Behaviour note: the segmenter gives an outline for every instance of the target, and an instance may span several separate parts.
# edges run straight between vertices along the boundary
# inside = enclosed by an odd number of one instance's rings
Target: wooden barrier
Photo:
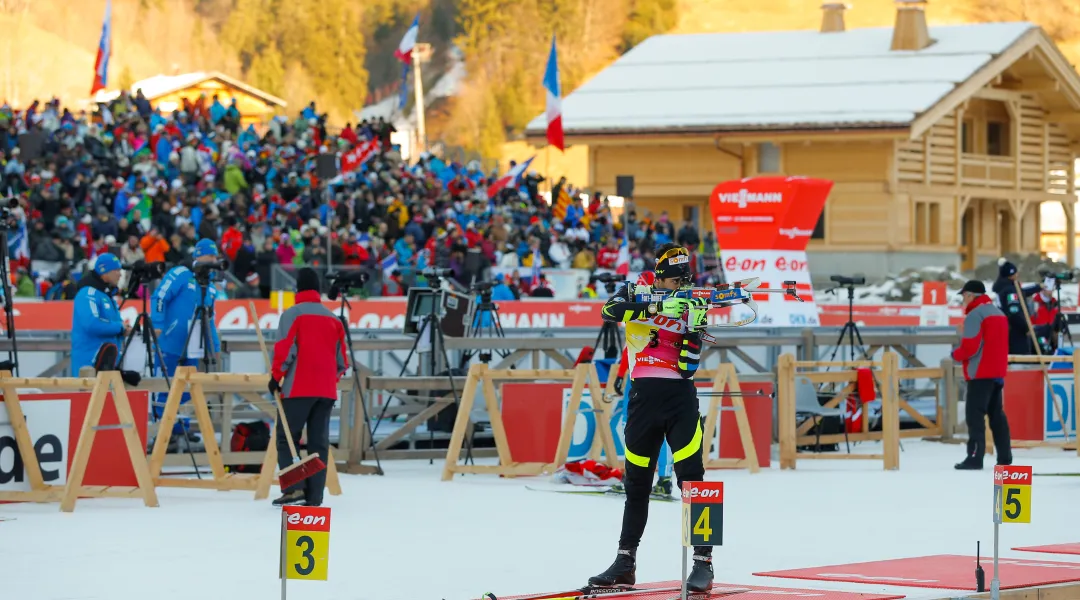
[[[0,501],[29,502],[59,502],[62,512],[72,512],[79,497],[142,498],[145,505],[151,507],[159,506],[152,478],[146,460],[145,450],[137,432],[129,400],[119,372],[102,372],[91,378],[16,378],[6,370],[0,373],[0,389],[3,393],[4,402],[31,488],[28,492],[0,492]],[[90,391],[89,403],[65,486],[46,485],[44,481],[18,395],[18,388],[57,391]],[[138,486],[85,486],[83,481],[103,409],[110,396],[118,414],[118,424],[107,427],[121,429]]]
[[[270,440],[258,475],[250,474],[226,473],[206,400],[206,392],[245,392],[257,394],[265,391],[269,376],[264,374],[243,374],[199,373],[192,367],[178,367],[173,377],[162,416],[158,425],[158,433],[151,456],[150,470],[155,486],[205,489],[254,491],[256,500],[268,499],[270,486],[277,483],[273,476],[277,466],[276,427],[271,428]],[[163,476],[162,470],[167,450],[169,434],[177,418],[181,400],[185,392],[189,394],[205,447],[205,451],[212,475],[210,479],[178,478]],[[341,495],[341,490],[336,465],[331,448],[327,463],[326,489],[333,495]],[[276,418],[275,409],[271,406],[265,413],[271,418]]]
[[[1073,356],[1037,355],[1010,355],[1007,360],[1011,363],[1039,364],[1042,371],[1045,384],[1049,387],[1049,365],[1053,363],[1061,363],[1068,362],[1072,364],[1074,389],[1080,391],[1080,353],[1074,353]],[[1065,441],[1058,442],[1046,441],[1012,440],[1013,448],[1029,448],[1046,447],[1068,449],[1075,449],[1078,457],[1080,457],[1080,444],[1077,439],[1070,439],[1067,428],[1067,420],[1063,414],[1063,408],[1056,394],[1051,394],[1056,414],[1062,424]],[[987,433],[987,454],[992,452],[992,439],[988,428]],[[1079,416],[1080,409],[1076,409]]]
[[[733,468],[737,469],[746,468],[752,473],[756,473],[761,469],[737,373],[734,365],[730,363],[722,363],[717,369],[712,371],[706,370],[699,372],[698,377],[712,377],[713,381],[709,407],[706,414],[704,437],[702,443],[705,469]],[[722,404],[723,392],[730,392],[731,409],[734,413],[744,455],[744,459],[709,459],[710,451],[723,408]]]
[[[796,361],[793,355],[785,354],[780,357],[777,374],[778,412],[781,469],[795,469],[797,459],[859,459],[882,460],[886,470],[899,469],[899,412],[901,403],[910,414],[918,415],[906,402],[899,399],[900,372],[897,355],[892,352],[885,352],[880,362],[866,361],[842,362]],[[848,434],[849,441],[882,441],[883,454],[827,454],[798,452],[797,447],[815,443],[816,436],[804,435],[814,424],[805,422],[800,428],[796,424],[795,376],[805,376],[815,383],[842,383],[846,385],[823,407],[834,408],[854,392],[858,368],[873,368],[882,403],[882,432],[869,432],[869,418],[863,418],[863,431]],[[911,377],[928,376],[941,369],[919,368],[903,370]],[[844,434],[820,435],[821,443],[838,443],[844,441]],[[823,368],[848,369],[836,371],[800,372],[800,368]]]
[[[549,474],[566,462],[584,389],[588,385],[593,402],[597,425],[596,443],[601,443],[608,466],[619,466],[610,427],[601,426],[610,422],[609,402],[605,402],[598,375],[594,365],[590,363],[577,365],[574,369],[556,370],[491,370],[486,364],[480,363],[470,367],[463,391],[446,457],[442,480],[450,481],[455,473],[487,473],[510,477]],[[565,415],[555,456],[552,463],[515,463],[511,454],[503,423],[495,382],[503,380],[572,380],[571,399]],[[467,431],[471,428],[470,414],[478,390],[482,388],[499,458],[499,465],[462,465],[458,463]]]

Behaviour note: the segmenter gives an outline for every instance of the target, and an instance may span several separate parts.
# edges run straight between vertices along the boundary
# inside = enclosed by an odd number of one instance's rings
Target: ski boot
[[[696,547],[693,559],[693,567],[686,581],[687,592],[709,592],[712,588],[714,579],[714,575],[712,563],[712,547]]]
[[[652,496],[661,497],[670,497],[672,492],[672,482],[670,477],[660,477],[652,488],[651,493]]]
[[[598,587],[613,588],[630,588],[636,583],[636,549],[619,549],[616,559],[610,567],[599,575],[589,578],[588,583],[590,588]]]
[[[302,489],[297,491],[284,493],[282,496],[272,501],[272,506],[302,506],[306,505],[305,495]]]

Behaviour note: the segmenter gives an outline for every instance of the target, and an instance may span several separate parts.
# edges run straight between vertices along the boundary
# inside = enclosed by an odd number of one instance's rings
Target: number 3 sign
[[[327,572],[329,553],[330,507],[285,506],[282,513],[282,567],[287,579],[327,580]]]

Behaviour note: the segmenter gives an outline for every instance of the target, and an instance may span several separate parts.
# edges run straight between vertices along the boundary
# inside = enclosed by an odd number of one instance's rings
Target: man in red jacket
[[[307,425],[307,449],[309,453],[317,453],[324,463],[328,462],[329,428],[332,409],[337,397],[337,383],[350,365],[344,328],[339,319],[321,303],[319,275],[309,267],[298,270],[295,304],[284,312],[280,318],[269,387],[271,394],[280,391],[284,411],[294,443],[299,446],[302,430]],[[326,475],[325,469],[291,488],[282,490],[283,495],[272,503],[276,506],[289,505],[319,506],[322,502]],[[276,433],[279,468],[285,468],[292,464],[292,458],[280,419]]]
[[[955,467],[960,470],[982,470],[985,451],[985,417],[989,415],[989,422],[997,453],[997,464],[1008,465],[1012,463],[1009,426],[1003,407],[1002,393],[1008,364],[1008,322],[1006,316],[991,301],[981,280],[967,281],[961,290],[965,314],[960,345],[952,352],[952,359],[962,363],[967,384],[966,407],[966,419],[968,430],[967,457]]]

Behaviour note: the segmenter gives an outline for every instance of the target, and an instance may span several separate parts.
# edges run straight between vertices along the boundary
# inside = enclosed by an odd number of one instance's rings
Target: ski
[[[565,592],[548,593],[515,598],[515,600],[590,600],[615,597],[631,596],[654,593],[681,592],[681,587],[647,588],[621,588],[615,587],[588,586],[576,590]],[[497,600],[493,594],[487,594],[483,600]]]
[[[596,496],[621,497],[625,497],[625,492],[608,487],[577,488],[563,489],[537,488],[539,487],[526,486],[526,489],[533,491]],[[679,502],[680,499],[667,494],[650,493],[650,500],[654,500],[664,502]]]

